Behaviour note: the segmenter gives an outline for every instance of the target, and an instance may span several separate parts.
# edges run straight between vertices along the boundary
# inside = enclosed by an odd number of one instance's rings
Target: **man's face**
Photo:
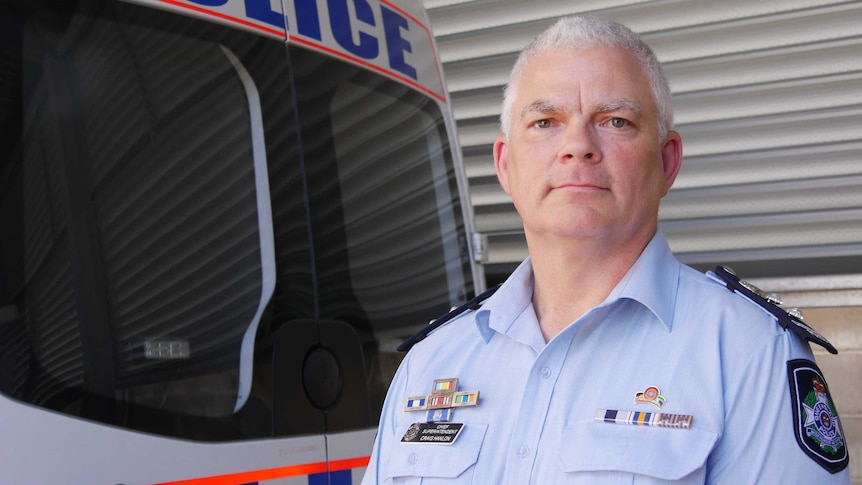
[[[571,238],[598,238],[609,242],[630,240],[637,236],[650,237],[655,230],[659,203],[675,179],[681,160],[681,141],[677,133],[671,132],[665,141],[659,140],[658,112],[645,74],[635,58],[620,48],[592,47],[584,49],[560,49],[539,54],[526,65],[515,92],[508,139],[499,135],[494,146],[495,167],[502,186],[511,197],[522,219],[528,237],[553,235]]]

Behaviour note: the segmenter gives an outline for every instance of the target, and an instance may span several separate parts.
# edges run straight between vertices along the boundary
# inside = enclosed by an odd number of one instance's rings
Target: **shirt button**
[[[518,453],[521,458],[524,458],[528,456],[529,452],[529,447],[525,445],[522,445],[519,449]]]
[[[408,456],[408,460],[410,464],[415,464],[417,463],[419,458],[417,453],[412,453]]]
[[[550,368],[546,366],[541,369],[541,374],[542,378],[546,379],[550,378],[552,373]]]

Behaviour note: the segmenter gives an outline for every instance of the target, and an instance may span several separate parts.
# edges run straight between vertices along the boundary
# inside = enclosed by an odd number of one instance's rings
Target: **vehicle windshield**
[[[0,391],[12,398],[67,414],[126,428],[194,440],[223,441],[373,428],[387,387],[401,356],[393,348],[425,323],[471,297],[473,284],[453,159],[441,111],[431,98],[397,81],[320,52],[184,16],[121,2],[28,2],[3,0],[0,4],[4,35],[0,75],[0,228]]]

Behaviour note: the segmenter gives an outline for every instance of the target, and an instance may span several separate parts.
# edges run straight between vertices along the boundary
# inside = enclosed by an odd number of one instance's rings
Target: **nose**
[[[560,147],[559,159],[564,163],[581,161],[591,163],[596,163],[600,162],[602,158],[602,154],[595,131],[591,125],[587,123],[570,123],[563,132]]]

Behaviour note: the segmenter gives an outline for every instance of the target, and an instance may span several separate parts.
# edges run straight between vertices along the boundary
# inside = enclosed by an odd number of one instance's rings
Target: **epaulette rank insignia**
[[[474,298],[459,306],[452,309],[444,315],[438,318],[433,320],[421,330],[407,339],[397,347],[397,351],[406,352],[414,345],[422,340],[434,330],[445,324],[462,313],[469,310],[477,310],[485,300],[489,298],[502,284],[490,288]]]
[[[822,336],[802,321],[801,312],[795,308],[787,310],[779,306],[782,302],[778,295],[766,293],[747,281],[742,280],[729,268],[725,266],[717,266],[713,272],[726,286],[730,290],[740,294],[761,307],[774,316],[784,329],[790,331],[798,337],[807,341],[815,343],[823,347],[832,354],[838,354],[837,349]]]

